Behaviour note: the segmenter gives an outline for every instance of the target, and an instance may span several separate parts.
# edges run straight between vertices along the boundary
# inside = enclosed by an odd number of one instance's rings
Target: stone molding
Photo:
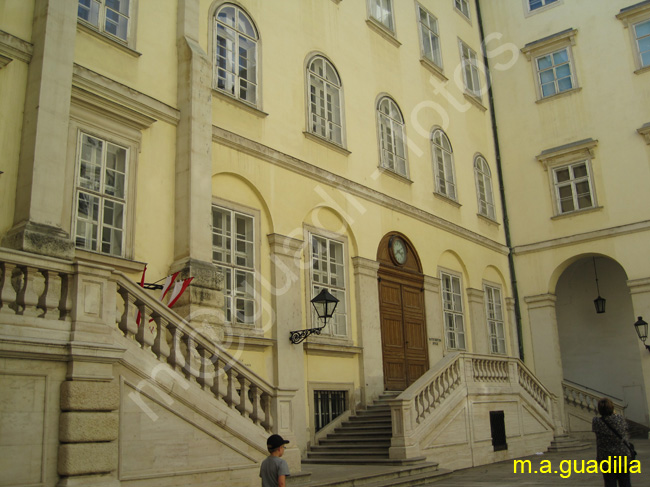
[[[299,257],[303,247],[304,242],[301,240],[275,233],[268,235],[269,245],[270,245],[272,254],[281,255],[287,257]]]
[[[650,293],[650,276],[649,278],[645,278],[630,280],[626,281],[631,294],[637,294]]]
[[[484,304],[484,291],[481,289],[470,288],[466,288],[466,292],[468,300],[471,303],[480,304]]]
[[[13,35],[3,31],[0,31],[0,56],[8,60],[5,65],[12,60],[16,59],[25,63],[29,63],[31,60],[33,52],[33,45]]]
[[[341,190],[370,202],[443,230],[504,255],[509,253],[507,246],[407,203],[318,167],[242,136],[213,125],[212,129],[214,142],[263,160],[318,182]]]
[[[528,309],[535,309],[549,307],[555,307],[557,299],[556,295],[548,293],[544,294],[524,297],[524,302],[528,305]]]
[[[543,151],[535,158],[543,164],[545,171],[549,168],[557,165],[569,163],[580,160],[585,159],[591,160],[595,157],[594,150],[599,141],[589,138],[572,143],[549,149]]]

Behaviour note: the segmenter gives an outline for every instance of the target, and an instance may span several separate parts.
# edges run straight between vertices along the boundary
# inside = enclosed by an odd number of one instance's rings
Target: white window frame
[[[430,63],[441,72],[443,71],[442,51],[439,30],[439,26],[438,19],[430,12],[420,4],[416,2],[416,15],[420,40],[421,58]],[[431,48],[431,53],[427,52],[427,46]],[[423,15],[427,18],[423,20]],[[433,48],[435,44],[436,49]]]
[[[639,39],[636,34],[636,26],[650,21],[650,4],[642,3],[621,10],[615,17],[623,22],[624,27],[628,29],[633,52],[635,66],[637,74],[644,72],[650,71],[650,51],[641,52],[639,44]],[[644,65],[642,55],[644,52],[649,57],[647,64]],[[649,36],[644,36],[645,40]]]
[[[481,154],[475,156],[474,161],[474,168],[478,208],[478,214],[492,220],[496,220],[496,215],[492,183],[491,171],[486,159]]]
[[[393,0],[367,0],[368,18],[379,26],[387,31],[394,36],[396,33],[395,18]]]
[[[455,173],[455,165],[453,153],[453,148],[447,135],[442,129],[437,128],[433,130],[431,137],[431,144],[435,185],[435,192],[454,201],[458,201],[457,187]],[[441,143],[435,141],[439,136]]]
[[[462,279],[460,275],[442,269],[440,272],[442,306],[445,340],[445,345],[448,350],[467,350],[467,332],[466,321],[464,311]],[[457,283],[457,289],[454,289],[454,283]],[[448,282],[451,286],[447,287]]]
[[[565,1],[563,0],[541,0],[542,5],[534,9],[531,9],[531,0],[523,0],[525,14],[527,17],[550,9],[559,5]]]
[[[467,44],[458,38],[462,71],[465,89],[467,94],[479,100],[482,100],[482,94],[481,79],[479,65],[479,59],[476,52]]]
[[[345,134],[344,102],[342,84],[338,72],[333,64],[324,56],[318,54],[310,57],[306,65],[307,107],[307,132],[328,142],[344,147],[346,139]],[[325,68],[324,76],[312,70],[311,66],[318,60],[322,61]],[[316,101],[321,101],[320,106],[314,104],[314,89],[318,88],[317,83],[321,83],[324,97],[316,96]],[[338,112],[329,108],[328,98],[334,95],[338,98]],[[327,75],[327,66],[331,69],[335,79],[330,79]],[[338,138],[334,135],[338,127]],[[319,126],[317,121],[322,121]],[[316,105],[317,110],[313,111]],[[324,129],[324,134],[321,129]]]
[[[379,146],[380,152],[380,168],[387,170],[404,178],[408,179],[409,175],[405,126],[403,115],[397,103],[389,96],[382,96],[377,101],[376,108]],[[385,103],[388,107],[388,113],[382,113],[382,107]],[[397,168],[397,163],[401,163],[402,168]]]
[[[581,160],[567,165],[554,167],[552,171],[555,196],[558,214],[562,215],[592,209],[597,206],[595,201],[591,166],[588,160]],[[561,190],[569,187],[571,194],[570,196],[572,208],[563,211],[562,202],[568,198],[562,196]],[[558,181],[558,173],[566,171],[571,175],[568,180]],[[580,207],[580,200],[587,194],[591,203],[587,206]],[[584,167],[585,174],[581,176],[575,176],[576,169]],[[586,183],[588,192],[579,192],[578,186],[584,186]]]
[[[471,20],[471,10],[470,5],[468,0],[453,0],[455,10],[461,14],[466,20]]]
[[[592,160],[595,156],[595,151],[598,141],[591,139],[586,139],[543,151],[537,158],[548,173],[555,218],[589,211],[599,208],[592,165]],[[576,184],[587,182],[591,201],[591,205],[578,209]],[[577,179],[573,177],[564,181],[557,181],[556,175],[558,171],[569,169],[573,175],[572,169],[584,163],[586,170],[586,175]],[[562,211],[560,187],[570,187],[572,199],[574,206],[572,210]]]
[[[528,44],[522,50],[531,64],[536,90],[536,94],[538,102],[553,99],[560,96],[580,90],[577,73],[577,70],[572,48],[575,44],[575,39],[578,31],[574,29],[568,29],[561,32]],[[566,49],[567,60],[564,64],[568,65],[570,69],[571,88],[570,88],[547,95],[543,94],[542,87],[541,72],[539,68],[539,61],[546,56],[557,54]],[[556,64],[552,65],[555,86],[557,87]],[[547,68],[541,71],[547,72],[550,69]]]
[[[257,108],[261,106],[260,59],[260,37],[258,28],[250,15],[241,6],[231,3],[223,3],[215,10],[213,18],[213,89],[245,104]],[[253,64],[255,71],[255,76],[242,76],[240,69],[240,51],[239,47],[242,42],[250,42],[254,47],[254,55]],[[237,64],[237,70],[229,69],[228,62],[232,61],[221,55],[222,49],[229,51],[227,43],[233,41],[227,38],[225,48],[219,46],[219,25],[235,35],[235,46],[232,50],[235,55],[235,60],[233,64]],[[253,30],[252,34],[235,28],[219,20],[219,13],[226,8],[233,8],[235,17],[243,16]],[[251,100],[242,95],[242,82],[254,88],[254,99]],[[232,76],[232,86],[226,81]],[[223,78],[223,86],[219,86]]]
[[[495,285],[484,283],[485,306],[486,320],[489,342],[489,349],[491,354],[507,355],[507,345],[504,307],[501,287]]]
[[[320,336],[337,339],[349,339],[350,334],[349,315],[348,311],[349,307],[348,261],[347,238],[325,230],[311,228],[307,230],[307,244],[305,258],[309,259],[307,267],[309,285],[307,294],[308,298],[309,321],[312,328],[323,327],[322,321],[318,318],[310,301],[324,288],[339,300],[333,317],[329,319],[327,325],[321,332]],[[326,242],[326,269],[320,269],[317,273],[314,268],[314,239]],[[332,262],[330,252],[330,244],[336,245],[340,249],[342,256],[342,262]],[[332,264],[340,266],[343,276],[339,276],[339,280],[333,283],[332,274]],[[317,274],[319,279],[314,279]]]
[[[124,257],[126,253],[126,239],[129,209],[128,197],[130,162],[129,147],[85,131],[80,130],[78,134],[75,176],[75,193],[73,211],[73,220],[72,235],[77,249],[107,255],[111,257]],[[82,195],[98,200],[96,224],[92,225],[94,220],[84,221],[79,217],[79,209],[81,205]],[[84,146],[86,138],[98,141],[101,146],[99,160],[83,160]],[[109,167],[109,150],[111,146],[122,152],[124,156],[123,162],[124,170]],[[115,226],[107,224],[106,217],[110,210],[107,205],[112,203],[121,206],[121,221],[119,225]],[[95,180],[82,177],[82,166],[89,169],[91,165],[98,166],[98,177],[96,181],[97,187],[93,188],[87,185]],[[111,194],[108,190],[110,174],[122,179],[122,195]],[[96,226],[95,232],[86,231],[83,245],[78,245],[80,228],[84,228]],[[106,230],[110,233],[119,232],[119,239],[110,238],[107,244],[104,238]],[[113,250],[117,246],[117,253]],[[108,244],[109,248],[104,247]]]
[[[127,51],[135,49],[135,33],[137,21],[137,2],[140,0],[128,0],[127,13],[117,11],[107,5],[107,0],[79,0],[77,4],[77,17],[78,25],[83,27],[86,31],[107,40],[115,42],[117,46],[123,46]],[[126,20],[126,30],[124,38],[107,29],[107,24],[115,15]],[[81,11],[89,12],[92,17],[87,19],[79,15]]]
[[[258,284],[260,249],[259,235],[260,215],[259,211],[241,206],[230,202],[214,199],[211,212],[213,220],[212,231],[213,238],[212,247],[212,262],[224,275],[224,322],[234,328],[253,329],[258,327],[261,307]],[[215,211],[230,215],[230,224],[229,233],[215,232],[214,220]],[[215,255],[220,252],[228,252],[227,247],[223,245],[219,246],[215,245],[215,238],[224,237],[229,240],[230,248],[230,254],[227,261],[223,259],[219,260]],[[242,239],[237,233],[237,217],[250,221],[250,235],[244,235]],[[246,252],[238,251],[238,244],[251,247],[248,258],[253,262],[238,262],[237,257],[246,256]],[[238,311],[239,302],[251,306],[251,312],[244,315],[244,319],[240,318]],[[246,277],[246,285],[243,290],[237,287],[236,274]],[[228,270],[231,274],[231,279],[228,283]]]

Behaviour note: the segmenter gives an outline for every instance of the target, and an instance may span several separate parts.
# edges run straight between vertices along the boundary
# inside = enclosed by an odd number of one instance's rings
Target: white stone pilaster
[[[380,311],[378,280],[379,262],[361,257],[352,257],[353,269],[355,280],[355,290],[357,298],[357,319],[359,335],[358,342],[363,349],[362,362],[362,377],[363,383],[361,400],[364,405],[368,405],[384,391],[384,383]]]
[[[34,3],[32,38],[33,53],[29,66],[24,112],[13,227],[3,239],[3,246],[40,254],[69,258],[74,254],[74,247],[63,218],[64,199],[62,189],[65,185],[67,158],[68,127],[75,46],[78,2],[74,0],[42,0]]]
[[[632,304],[634,311],[634,317],[630,324],[631,326],[641,316],[645,321],[650,323],[650,278],[643,278],[626,281],[628,286],[632,300]],[[650,353],[643,344],[640,339],[638,343],[642,372],[644,380],[645,388],[646,405],[649,408],[646,413],[646,420],[650,415]],[[650,340],[647,340],[645,344],[650,345]]]
[[[480,289],[468,288],[466,290],[468,301],[468,309],[470,321],[472,341],[472,352],[482,354],[489,354],[487,322],[485,312],[484,291]]]
[[[433,366],[444,357],[445,344],[444,343],[444,325],[442,315],[442,303],[440,293],[440,278],[428,276],[424,275],[424,282],[425,317],[426,319],[427,335],[429,343],[428,347],[429,355],[429,368]]]
[[[556,428],[556,434],[563,434],[564,410],[563,390],[562,386],[563,376],[563,371],[556,315],[556,296],[551,293],[525,297],[524,300],[527,305],[533,353],[534,372],[536,376],[550,391],[557,399],[558,410],[555,418]]]
[[[272,270],[272,295],[275,318],[273,325],[273,337],[276,342],[273,359],[275,367],[275,385],[285,392],[278,397],[274,408],[276,421],[274,431],[290,441],[284,456],[288,463],[291,471],[300,471],[301,451],[305,450],[309,439],[308,422],[306,415],[306,394],[305,357],[302,343],[295,345],[289,341],[290,331],[303,329],[301,282],[301,257],[303,241],[277,234],[268,235],[271,252]]]

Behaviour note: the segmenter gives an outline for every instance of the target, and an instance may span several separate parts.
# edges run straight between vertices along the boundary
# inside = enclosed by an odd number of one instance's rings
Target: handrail
[[[216,398],[266,430],[271,431],[273,425],[271,400],[279,395],[279,390],[245,366],[218,344],[213,342],[172,310],[156,299],[122,273],[108,267],[92,264],[78,264],[53,258],[37,256],[2,248],[0,252],[0,313],[6,316],[13,315],[69,323],[81,310],[74,310],[77,301],[72,294],[83,287],[82,281],[90,270],[93,274],[93,283],[103,279],[106,288],[115,291],[115,300],[105,300],[115,304],[115,310],[105,309],[103,315],[110,318],[125,337],[134,340],[142,350],[153,354],[161,362],[167,364]]]
[[[614,405],[614,409],[616,413],[623,415],[627,406],[612,396],[605,394],[601,394],[597,395],[592,393],[585,387],[567,380],[563,380],[562,386],[563,388],[563,394],[565,403],[586,410],[590,413],[594,414],[598,414],[598,403],[602,397],[609,397],[612,401]]]
[[[622,403],[625,401],[623,399],[605,392],[595,389],[565,378],[563,381],[576,387],[583,390],[596,392],[602,397],[607,397],[613,400],[618,401]]]

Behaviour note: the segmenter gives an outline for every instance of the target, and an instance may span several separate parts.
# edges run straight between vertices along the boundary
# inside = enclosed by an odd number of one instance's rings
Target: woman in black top
[[[622,440],[628,441],[627,423],[623,417],[614,413],[614,406],[611,400],[607,398],[602,398],[598,404],[598,411],[602,417],[594,417],[592,423],[592,431],[596,434],[597,446],[597,461],[600,462],[610,457],[611,473],[603,473],[605,487],[631,487],[630,474],[620,464],[622,459],[625,463],[624,457],[628,457],[628,464],[632,459],[630,451]],[[615,458],[617,462],[617,467],[615,472],[614,465]],[[618,436],[613,430],[618,431]]]

